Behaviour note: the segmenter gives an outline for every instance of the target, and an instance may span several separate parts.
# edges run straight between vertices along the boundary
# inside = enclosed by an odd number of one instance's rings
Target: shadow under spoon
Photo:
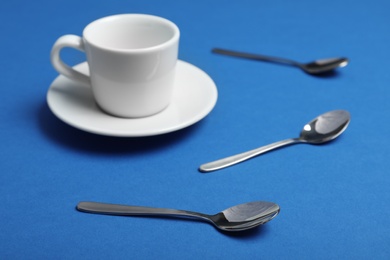
[[[196,212],[181,210],[158,208],[135,206],[113,204],[94,202],[80,202],[76,208],[80,211],[90,213],[110,215],[132,216],[136,215],[141,216],[159,216],[182,217],[199,219],[211,223],[220,230],[227,231],[242,231],[254,228],[271,220],[278,215],[280,209],[278,205],[271,202],[259,201],[255,201],[234,206],[214,215],[210,215]]]
[[[258,54],[254,54],[229,50],[217,48],[213,48],[212,52],[225,55],[243,58],[263,61],[277,63],[299,67],[302,70],[309,74],[323,74],[328,73],[339,67],[344,67],[348,64],[349,60],[346,58],[329,58],[316,60],[308,63],[301,63],[288,59],[277,57],[267,56]]]
[[[288,139],[277,142],[255,149],[242,153],[218,160],[204,164],[199,167],[199,171],[204,172],[209,172],[228,167],[252,158],[260,155],[272,150],[285,146],[299,143],[320,144],[331,141],[341,135],[347,127],[350,121],[350,112],[343,110],[334,110],[320,115],[305,125],[300,133],[300,137]]]

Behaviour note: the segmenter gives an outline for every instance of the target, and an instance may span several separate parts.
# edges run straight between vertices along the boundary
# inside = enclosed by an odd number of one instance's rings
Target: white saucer
[[[143,118],[128,119],[116,117],[106,114],[96,105],[90,88],[79,84],[61,75],[56,78],[52,83],[47,94],[47,101],[50,109],[59,119],[72,126],[85,131],[101,135],[131,137],[149,136],[163,134],[184,128],[197,122],[203,118],[212,110],[216,103],[218,94],[217,89],[212,79],[204,72],[195,66],[183,61],[179,60],[177,64],[176,79],[174,89],[173,98],[169,106],[161,112],[155,115]],[[89,73],[88,64],[85,62],[75,66],[74,68],[85,73]]]

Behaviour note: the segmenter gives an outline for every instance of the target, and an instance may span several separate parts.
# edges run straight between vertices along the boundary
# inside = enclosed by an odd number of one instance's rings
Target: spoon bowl
[[[307,63],[296,63],[298,67],[299,67],[304,71],[307,73],[312,74],[323,74],[328,73],[334,70],[334,69],[344,67],[348,65],[349,60],[346,58],[329,58],[327,59],[322,59]]]
[[[131,216],[135,215],[152,216],[164,216],[183,217],[199,219],[211,223],[217,228],[224,231],[242,231],[254,228],[271,220],[277,216],[280,211],[280,207],[276,203],[261,201],[256,201],[233,206],[214,215],[210,215],[196,212],[181,210],[157,208],[134,206],[123,205],[93,202],[80,202],[76,207],[78,211],[89,213],[112,215]]]
[[[298,138],[292,138],[273,143],[265,146],[242,153],[218,160],[201,165],[198,171],[205,172],[209,172],[228,167],[252,158],[272,150],[285,146],[299,143],[320,144],[328,142],[336,138],[343,133],[349,124],[350,120],[350,112],[343,110],[333,110],[318,116],[304,126]]]
[[[212,52],[225,55],[243,58],[263,61],[277,63],[287,65],[295,66],[299,68],[309,74],[316,75],[325,74],[330,72],[337,68],[341,67],[345,67],[349,62],[348,58],[333,58],[321,59],[317,60],[307,63],[302,63],[298,62],[288,59],[277,57],[267,56],[259,54],[254,54],[223,49],[217,48],[213,48]]]
[[[228,231],[241,231],[253,228],[266,223],[276,217],[280,211],[280,209],[278,205],[274,203],[261,201],[257,201],[238,205],[227,209],[217,214],[210,216],[209,218],[214,225],[221,230]]]
[[[320,115],[305,125],[302,130],[300,134],[299,140],[302,142],[306,142],[312,144],[319,144],[328,142],[336,138],[344,132],[350,122],[350,112],[343,110],[334,110]]]

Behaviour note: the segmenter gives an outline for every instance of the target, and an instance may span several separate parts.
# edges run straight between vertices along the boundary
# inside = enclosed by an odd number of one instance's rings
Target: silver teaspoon
[[[301,63],[291,60],[283,58],[267,56],[258,54],[253,54],[222,49],[218,48],[213,48],[212,52],[220,54],[238,57],[250,59],[270,62],[279,63],[290,65],[298,67],[307,73],[312,74],[321,74],[329,72],[339,67],[344,67],[348,64],[349,60],[346,58],[331,58],[315,60],[315,61],[307,63]]]
[[[289,145],[298,143],[321,144],[332,140],[338,137],[347,127],[350,121],[350,112],[343,110],[335,110],[322,114],[305,125],[298,138],[293,138],[280,141],[255,149],[239,154],[201,165],[199,169],[202,172],[209,172],[217,170],[236,164],[272,150],[278,148]]]
[[[234,206],[214,215],[209,215],[201,213],[182,210],[169,209],[123,205],[91,202],[80,202],[76,208],[80,211],[90,213],[112,215],[130,216],[134,215],[155,216],[162,216],[185,217],[200,219],[211,223],[220,230],[227,231],[241,231],[253,228],[265,223],[273,219],[279,213],[280,209],[278,205],[270,202],[256,201]]]

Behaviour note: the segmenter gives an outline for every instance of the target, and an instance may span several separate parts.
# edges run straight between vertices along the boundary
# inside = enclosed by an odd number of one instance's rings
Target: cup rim
[[[163,49],[177,42],[180,36],[180,31],[176,24],[169,20],[165,18],[153,15],[147,14],[141,14],[135,13],[133,14],[119,14],[103,17],[94,21],[90,23],[84,28],[83,33],[83,38],[88,44],[93,46],[96,48],[103,50],[120,53],[142,53],[157,50]],[[124,18],[125,17],[140,17],[147,18],[152,20],[159,21],[172,28],[174,33],[172,37],[168,40],[162,43],[149,47],[133,49],[126,49],[109,47],[103,46],[95,42],[90,40],[88,36],[88,30],[90,30],[92,26],[96,26],[98,23],[102,23],[111,20]]]

